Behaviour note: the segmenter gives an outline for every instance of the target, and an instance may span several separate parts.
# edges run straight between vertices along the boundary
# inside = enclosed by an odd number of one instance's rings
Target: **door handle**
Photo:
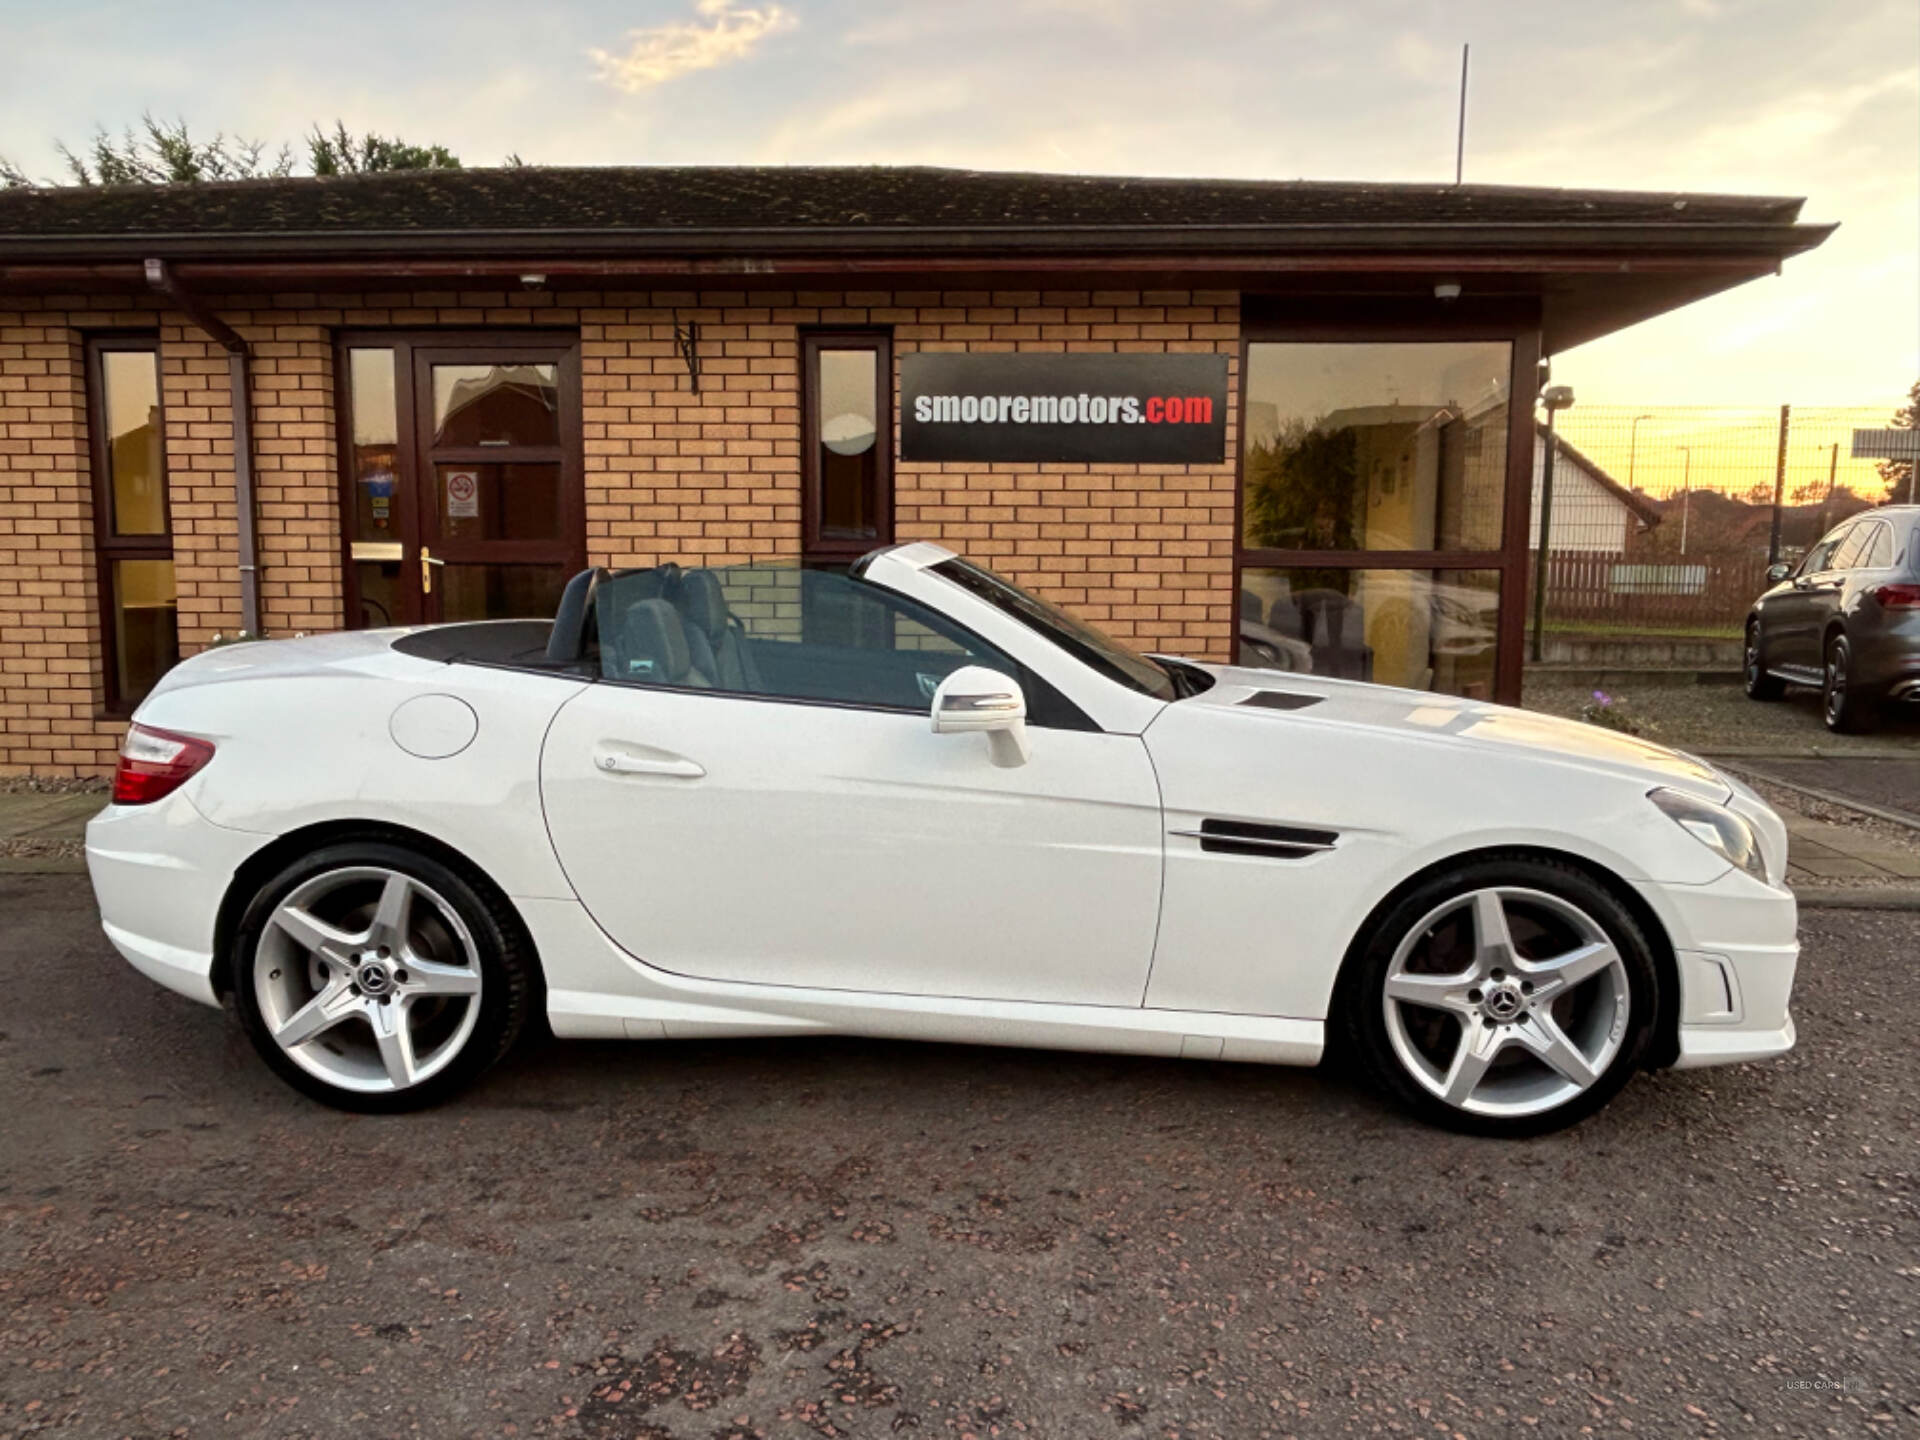
[[[446,561],[432,557],[429,547],[422,546],[420,553],[421,584],[422,594],[430,594],[432,590],[432,577],[433,567],[443,567]]]
[[[705,768],[688,758],[663,752],[635,753],[631,751],[603,748],[596,751],[595,764],[600,771],[611,774],[655,775],[673,778],[696,779],[706,775]]]

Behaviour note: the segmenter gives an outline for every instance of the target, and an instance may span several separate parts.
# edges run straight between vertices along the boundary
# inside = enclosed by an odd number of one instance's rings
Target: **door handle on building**
[[[430,594],[432,590],[432,577],[433,567],[443,567],[446,561],[432,557],[429,547],[422,546],[420,553],[421,584],[422,594]]]

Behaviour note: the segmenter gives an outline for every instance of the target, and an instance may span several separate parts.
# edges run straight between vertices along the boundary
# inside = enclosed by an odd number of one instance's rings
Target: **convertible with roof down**
[[[140,707],[122,749],[112,803],[88,828],[87,855],[108,938],[146,975],[205,1004],[231,1003],[266,1062],[311,1097],[358,1110],[398,1110],[446,1098],[502,1055],[537,1011],[558,1035],[648,1041],[750,1035],[847,1034],[1309,1065],[1337,1046],[1396,1098],[1436,1122],[1490,1134],[1538,1133],[1591,1113],[1644,1068],[1752,1061],[1790,1048],[1796,921],[1782,823],[1750,790],[1696,759],[1612,732],[1440,695],[1140,654],[981,566],[924,541],[877,550],[844,572],[778,564],[581,572],[553,618],[365,631],[216,648],[176,666]]]

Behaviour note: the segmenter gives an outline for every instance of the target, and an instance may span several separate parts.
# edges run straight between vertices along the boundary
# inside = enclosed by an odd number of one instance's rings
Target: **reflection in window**
[[[1511,346],[1502,340],[1453,343],[1254,343],[1250,347],[1245,412],[1244,543],[1248,548],[1312,550],[1494,550],[1500,548],[1506,476]]]
[[[450,563],[442,568],[437,584],[442,596],[442,611],[445,621],[471,621],[512,618],[549,618],[556,612],[560,597],[570,576],[567,567],[530,564]]]
[[[392,349],[358,348],[349,351],[349,400],[355,506],[353,539],[364,541],[391,541],[400,539],[401,525],[396,512],[398,429],[395,390],[395,358]]]
[[[440,536],[445,540],[547,540],[561,538],[561,466],[557,461],[440,463],[434,466]]]
[[[179,658],[174,562],[170,559],[129,559],[112,561],[115,679],[118,693],[127,704],[137,703]]]
[[[1492,697],[1496,659],[1500,586],[1498,572],[1490,570],[1306,569],[1248,568],[1241,575],[1239,644],[1241,664],[1483,698]]]
[[[434,365],[432,369],[435,446],[558,446],[560,442],[558,370],[554,364]]]
[[[809,337],[804,348],[803,385],[809,438],[804,456],[803,511],[803,549],[810,561],[847,561],[891,539],[891,427],[886,404],[886,387],[891,381],[890,342],[884,334]]]
[[[94,534],[102,615],[102,698],[108,711],[129,711],[179,659],[176,594],[168,505],[158,344],[155,339],[102,338],[90,342],[88,413],[94,456]]]
[[[162,536],[168,530],[162,444],[158,369],[153,351],[142,349],[119,349],[101,352],[102,408],[106,433],[113,534],[120,536]]]
[[[872,350],[821,350],[819,357],[819,381],[817,399],[820,481],[820,532],[823,537],[873,539],[876,534],[875,478],[877,469],[877,357]]]

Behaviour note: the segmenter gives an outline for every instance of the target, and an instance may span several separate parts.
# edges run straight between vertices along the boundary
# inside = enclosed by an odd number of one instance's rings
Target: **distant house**
[[[1556,437],[1557,460],[1554,475],[1550,544],[1551,552],[1624,555],[1632,538],[1660,524],[1661,513],[1653,502],[1630,490],[1565,439]],[[1545,435],[1536,431],[1534,439],[1532,504],[1528,548],[1536,551],[1539,545],[1545,451]]]

